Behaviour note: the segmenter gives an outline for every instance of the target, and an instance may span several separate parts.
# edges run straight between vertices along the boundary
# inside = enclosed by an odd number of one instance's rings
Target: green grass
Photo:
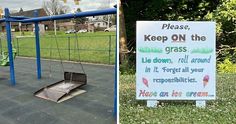
[[[161,101],[157,108],[150,108],[146,107],[146,101],[140,100],[135,99],[135,75],[121,75],[120,78],[119,92],[120,100],[120,123],[123,124],[182,124],[188,124],[192,123],[197,124],[227,124],[225,123],[232,124],[236,124],[236,84],[235,86],[236,78],[236,74],[221,74],[217,76],[217,99],[213,101],[207,101],[207,106],[205,109],[201,108],[195,108],[195,101]]]
[[[103,35],[115,35],[115,32],[108,32],[98,31],[100,32],[88,33],[77,33],[79,37],[80,36],[93,36],[100,35],[98,36]],[[73,32],[72,34],[65,34],[65,31],[57,31],[57,35],[62,36],[74,36]],[[54,35],[54,31],[47,31],[43,34],[40,35],[42,36],[50,36]],[[34,36],[34,33],[32,32],[24,32],[24,36]],[[15,36],[20,36],[20,32],[13,32],[11,33]]]
[[[53,32],[50,31],[40,36],[41,56],[42,58],[46,58],[59,59],[59,53],[60,53],[63,60],[71,60],[96,63],[110,64],[114,64],[115,62],[115,51],[116,39],[115,32],[106,32],[84,33],[79,33],[78,36],[78,45],[79,51],[76,47],[76,39],[75,34],[66,34],[63,32],[56,32],[58,33],[57,38],[58,46],[60,50],[58,53],[58,51],[55,37],[53,36]],[[19,39],[14,38],[13,45],[17,50],[19,56],[34,57],[35,57],[35,38],[33,37],[25,37],[23,38],[17,38]],[[6,51],[6,40],[2,38],[2,46],[5,48],[2,50]],[[14,35],[15,36],[19,35],[19,32],[15,32]],[[29,31],[27,36],[33,36]],[[109,48],[110,50],[110,56],[109,53]],[[111,45],[111,47],[108,46]]]

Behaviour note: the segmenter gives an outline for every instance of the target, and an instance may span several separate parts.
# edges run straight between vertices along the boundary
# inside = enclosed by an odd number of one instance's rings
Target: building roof
[[[15,13],[10,14],[13,16],[21,16],[30,17],[34,17],[34,11],[37,10],[39,14],[39,17],[43,16],[47,16],[47,15],[44,9],[43,8],[37,9],[25,11],[22,11]]]

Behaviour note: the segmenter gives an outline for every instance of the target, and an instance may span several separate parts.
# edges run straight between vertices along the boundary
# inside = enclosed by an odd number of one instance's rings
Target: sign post
[[[216,97],[216,70],[215,39],[215,22],[189,22],[167,21],[137,21],[137,32],[136,37],[137,43],[136,50],[137,48],[136,65],[136,99],[141,100],[147,100],[147,107],[154,107],[158,104],[158,100],[196,100],[196,107],[205,107],[206,104],[206,100],[214,100]]]

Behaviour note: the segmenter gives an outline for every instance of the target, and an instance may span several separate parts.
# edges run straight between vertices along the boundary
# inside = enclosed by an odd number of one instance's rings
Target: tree
[[[116,23],[116,15],[114,14],[112,14],[110,18],[112,25],[115,25]]]
[[[127,50],[128,52],[127,45],[127,39],[126,35],[125,20],[124,15],[123,8],[121,0],[119,0],[119,18],[120,16],[119,25],[119,32],[120,36],[119,40],[120,38],[119,42],[120,46],[119,47],[119,53],[120,63],[123,63],[125,61]]]
[[[19,11],[19,12],[23,12],[24,11],[21,7]]]
[[[210,12],[204,17],[208,20],[213,20],[217,22],[217,40],[218,46],[222,44],[225,45],[230,45],[231,47],[234,46],[235,48],[236,44],[236,10],[235,5],[236,7],[236,1],[234,0],[222,0],[217,8],[217,9],[212,12]]]
[[[126,26],[128,42],[134,42],[132,46],[130,47],[135,47],[135,37],[136,31],[135,33],[136,25],[136,21],[139,20],[169,20],[179,21],[178,20],[184,21],[182,20],[190,21],[205,20],[205,18],[204,18],[207,13],[212,12],[215,10],[219,3],[218,0],[166,0],[144,0],[134,1],[126,0],[125,2],[126,6],[124,6],[124,10],[126,22]]]
[[[48,1],[44,1],[43,6],[44,9],[48,15],[57,15],[66,13],[69,9],[68,8],[70,7],[64,6],[61,2],[61,0],[50,0]],[[56,20],[54,20],[54,32],[56,36],[56,31],[57,29],[56,24]]]
[[[43,3],[43,7],[47,14],[50,15],[56,15],[63,14],[69,11],[69,7],[62,4],[60,0],[51,0],[47,1],[44,1]]]
[[[79,17],[81,18],[76,18],[75,20],[76,24],[84,24],[87,20],[87,18],[85,17]],[[78,7],[77,12],[82,12],[80,8],[79,9]]]
[[[74,3],[77,5],[79,5],[79,2],[82,0],[74,0]],[[63,3],[67,3],[67,0],[61,0],[65,2]]]
[[[109,29],[110,25],[111,20],[110,22],[111,16],[112,15],[103,15],[103,20],[106,21],[107,25],[107,29],[108,27]],[[107,4],[102,4],[97,8],[100,9],[104,9],[109,8],[110,4],[110,1],[106,3],[109,3]]]

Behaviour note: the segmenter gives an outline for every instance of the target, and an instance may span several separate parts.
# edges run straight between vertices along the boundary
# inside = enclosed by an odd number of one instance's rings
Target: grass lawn
[[[121,75],[120,78],[119,92],[120,98],[120,123],[123,124],[181,124],[188,124],[193,123],[200,124],[198,123],[205,124],[235,124],[236,122],[236,74],[218,74],[217,77],[217,99],[214,101],[208,101],[206,109],[200,108],[195,108],[195,101],[161,101],[158,108],[146,108],[146,102],[142,100],[135,100],[135,75]]]
[[[56,41],[56,39],[54,35],[54,32],[50,31],[40,36],[41,56],[42,58],[46,58],[59,59],[59,53],[60,53],[63,60],[74,60],[78,61],[79,59],[84,62],[100,63],[107,64],[114,64],[115,60],[115,51],[116,39],[115,32],[105,32],[85,33],[78,33],[78,45],[79,51],[76,47],[76,42],[77,42],[75,34],[65,34],[63,31],[57,32],[57,40],[60,51],[58,52]],[[17,38],[13,38],[13,47],[16,48],[19,56],[34,57],[35,57],[35,38],[30,36],[34,36],[32,32],[28,32],[24,34],[28,37]],[[6,51],[6,39],[3,38],[1,41],[3,48],[4,51]],[[15,36],[19,36],[19,32],[16,32],[12,34]]]

